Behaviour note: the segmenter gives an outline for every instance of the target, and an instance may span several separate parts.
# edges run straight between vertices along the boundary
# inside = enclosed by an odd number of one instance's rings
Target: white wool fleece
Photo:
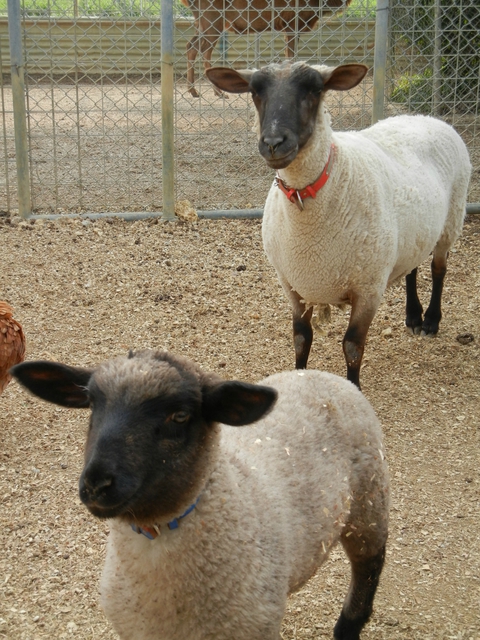
[[[301,211],[273,184],[265,205],[263,220],[263,239],[265,250],[288,296],[293,288],[308,305],[348,303],[358,293],[379,303],[386,286],[409,273],[423,261],[437,245],[439,251],[448,250],[461,233],[471,166],[465,145],[453,128],[440,120],[424,116],[399,116],[386,119],[363,131],[351,132],[332,132],[324,105],[320,103],[315,130],[306,146],[289,166],[279,172],[285,183],[299,190],[318,179],[327,160],[331,142],[336,145],[335,161],[328,181],[315,197],[305,199],[305,210]]]
[[[370,404],[351,383],[331,374],[314,371],[278,373],[262,382],[279,390],[278,403],[268,416],[251,426],[235,427],[221,425],[218,429],[218,454],[195,509],[181,521],[178,530],[162,529],[160,536],[153,541],[134,532],[124,522],[112,521],[101,588],[102,606],[121,638],[132,640],[279,640],[287,594],[306,582],[326,557],[342,532],[358,537],[362,552],[375,554],[385,541],[387,534],[388,504],[388,480],[380,426]]]

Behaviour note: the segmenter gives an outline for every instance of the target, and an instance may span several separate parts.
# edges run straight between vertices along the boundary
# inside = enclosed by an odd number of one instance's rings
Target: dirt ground
[[[154,220],[130,223],[119,220],[20,223],[0,217],[2,297],[11,303],[27,337],[27,359],[51,359],[86,367],[132,348],[168,349],[187,356],[228,378],[256,381],[269,374],[293,367],[290,310],[272,269],[263,254],[260,221],[165,223]],[[370,330],[362,374],[363,390],[382,420],[391,472],[392,508],[387,561],[375,603],[374,614],[362,637],[366,640],[480,640],[480,550],[478,530],[479,480],[480,215],[466,220],[464,235],[451,253],[444,295],[444,317],[436,339],[412,337],[404,329],[404,285],[390,288]],[[33,398],[12,381],[0,399],[0,637],[15,640],[117,638],[98,605],[98,586],[109,523],[95,520],[80,503],[77,490],[88,412],[62,409]],[[315,578],[289,600],[283,628],[284,640],[330,638],[348,584],[348,566],[342,550],[337,548]],[[309,366],[345,375],[341,343],[348,313],[335,310],[327,337],[316,334]],[[425,304],[429,287],[429,264],[420,268],[420,292]],[[470,332],[474,341],[464,345],[456,338]]]

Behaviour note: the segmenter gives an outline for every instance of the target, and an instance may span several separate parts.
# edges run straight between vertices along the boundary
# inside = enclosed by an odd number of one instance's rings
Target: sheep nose
[[[86,475],[82,480],[80,488],[81,499],[94,500],[104,493],[107,489],[113,485],[113,476],[108,475],[97,477],[90,477]]]
[[[285,140],[285,136],[276,135],[278,136],[264,136],[262,140],[263,142],[268,148],[272,156],[274,155],[276,150]]]

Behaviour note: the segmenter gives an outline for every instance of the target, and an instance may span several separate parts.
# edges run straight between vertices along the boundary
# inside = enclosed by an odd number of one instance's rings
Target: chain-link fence
[[[37,213],[75,212],[158,211],[162,209],[162,142],[161,39],[160,0],[21,0],[23,47],[27,104],[28,162],[32,207]],[[241,209],[262,207],[273,176],[256,151],[252,104],[247,96],[217,96],[204,77],[204,65],[255,66],[283,59],[286,54],[302,60],[328,63],[363,62],[372,68],[375,45],[375,0],[353,0],[346,9],[339,0],[298,0],[238,1],[210,0],[174,0],[174,135],[175,199],[190,201],[196,209]],[[469,201],[479,201],[479,84],[478,39],[480,9],[478,0],[410,0],[408,5],[399,0],[390,0],[389,63],[385,96],[387,113],[414,111],[433,113],[452,122],[468,142],[476,170]],[[5,167],[5,178],[0,177],[0,210],[16,209],[17,179],[13,126],[14,122],[5,0],[0,0],[0,86],[2,105],[2,129],[0,137],[0,161]],[[347,94],[336,92],[328,98],[335,128],[362,128],[370,124],[372,115],[372,74],[360,87]]]
[[[468,145],[474,169],[469,196],[469,202],[480,202],[480,0],[390,0],[389,56],[388,81],[386,93],[387,111],[389,115],[406,112],[427,114],[442,118],[454,126]]]

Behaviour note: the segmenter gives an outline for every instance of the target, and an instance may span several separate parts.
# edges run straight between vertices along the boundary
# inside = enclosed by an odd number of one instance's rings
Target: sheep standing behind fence
[[[265,250],[290,301],[293,311],[293,332],[297,368],[306,368],[313,337],[311,322],[313,305],[351,304],[350,320],[343,342],[348,379],[360,387],[360,370],[367,333],[387,286],[406,276],[406,325],[414,333],[436,335],[441,317],[441,299],[448,252],[462,231],[471,168],[467,146],[452,127],[440,120],[423,116],[399,116],[386,119],[363,131],[336,132],[331,130],[330,117],[324,106],[324,97],[327,90],[352,90],[364,77],[368,68],[354,63],[335,67],[281,64],[271,65],[257,71],[212,68],[206,74],[218,89],[235,93],[251,92],[257,111],[259,150],[269,166],[277,170],[277,177],[269,193],[264,209],[262,232]],[[432,253],[432,296],[424,317],[416,286],[417,267]]]
[[[95,516],[112,519],[101,589],[101,600],[106,613],[121,638],[144,640],[278,640],[288,593],[297,590],[312,576],[340,540],[351,563],[351,585],[333,634],[337,640],[357,640],[369,617],[384,560],[388,524],[389,488],[380,426],[371,405],[353,385],[339,377],[318,371],[286,372],[274,375],[257,385],[221,380],[185,359],[163,352],[142,351],[107,361],[92,371],[49,362],[27,362],[12,369],[18,380],[41,398],[69,407],[92,407],[83,470],[80,481],[80,498]]]
[[[194,87],[195,77],[194,64],[199,51],[206,71],[211,65],[211,59],[213,51],[222,33],[227,30],[238,33],[262,32],[272,29],[285,32],[286,50],[286,58],[293,58],[297,47],[298,33],[311,30],[315,27],[322,16],[348,6],[352,0],[272,0],[268,3],[263,0],[231,0],[227,3],[223,0],[180,0],[191,11],[195,21],[195,34],[187,45],[187,80],[190,94],[195,97],[200,96]]]

